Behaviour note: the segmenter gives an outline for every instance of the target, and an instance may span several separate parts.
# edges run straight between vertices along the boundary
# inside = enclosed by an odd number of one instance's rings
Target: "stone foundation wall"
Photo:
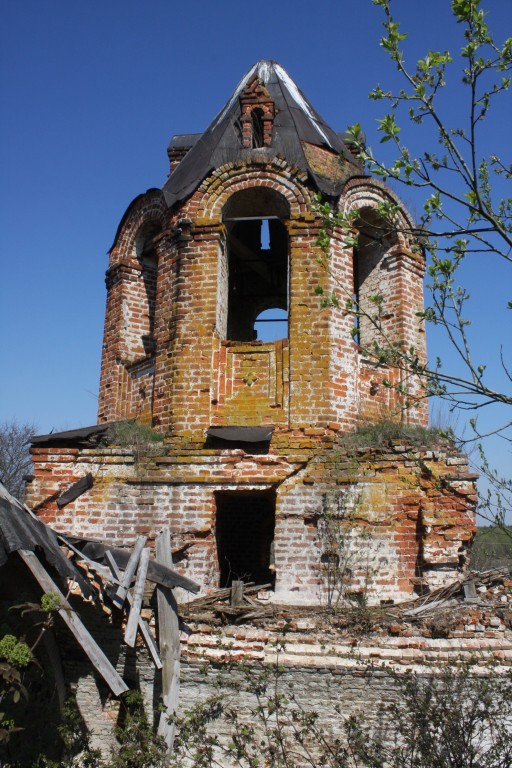
[[[236,709],[241,720],[259,726],[254,714],[258,704],[254,692],[264,673],[270,669],[271,690],[286,694],[302,710],[318,714],[319,723],[332,737],[342,737],[344,720],[352,715],[363,716],[367,724],[382,725],[386,707],[397,695],[396,676],[409,672],[429,676],[437,673],[446,665],[452,669],[463,663],[469,664],[475,674],[485,674],[490,667],[497,674],[509,674],[512,663],[512,636],[500,619],[498,627],[487,626],[484,632],[466,631],[464,637],[434,638],[416,634],[409,628],[409,636],[370,635],[364,636],[344,635],[331,625],[332,619],[324,615],[323,621],[316,617],[274,623],[271,629],[247,625],[222,627],[206,623],[183,623],[179,716],[195,706],[220,695],[225,707]],[[103,683],[92,676],[83,660],[77,656],[67,663],[67,676],[73,680],[79,706],[87,726],[92,730],[94,743],[104,750],[114,745],[113,729],[118,713],[118,704],[109,697]],[[156,726],[159,715],[157,709],[161,694],[161,679],[140,646],[134,652],[121,646],[112,629],[102,633],[103,643],[127,682],[142,691],[149,720]],[[211,728],[219,737],[229,739],[232,727],[224,717],[212,721]]]

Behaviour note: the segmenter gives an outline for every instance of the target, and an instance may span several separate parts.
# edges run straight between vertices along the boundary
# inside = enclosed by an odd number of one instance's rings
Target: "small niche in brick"
[[[275,520],[275,494],[243,492],[219,492],[215,494],[216,500],[216,535],[220,582],[220,587],[230,586],[233,580],[239,580],[261,584],[274,583],[275,578],[273,561]]]
[[[275,104],[269,93],[260,79],[255,74],[246,85],[240,96],[242,136],[242,147],[247,148],[260,148],[267,147],[272,145],[273,124],[275,115]]]

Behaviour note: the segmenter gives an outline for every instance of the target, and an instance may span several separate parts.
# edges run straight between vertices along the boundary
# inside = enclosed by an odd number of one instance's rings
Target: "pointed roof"
[[[178,136],[171,142],[170,149],[183,149],[183,140],[190,139],[190,148],[164,185],[163,190],[167,204],[171,206],[187,198],[212,171],[228,162],[240,160],[250,161],[252,153],[268,155],[269,161],[276,156],[284,157],[289,163],[307,172],[319,191],[331,196],[337,196],[348,177],[361,174],[361,167],[340,136],[329,127],[316,111],[284,69],[274,61],[262,60],[253,66],[242,79],[227,103],[202,135]],[[253,91],[256,78],[274,106],[271,146],[254,149],[244,149],[242,141],[242,99]]]

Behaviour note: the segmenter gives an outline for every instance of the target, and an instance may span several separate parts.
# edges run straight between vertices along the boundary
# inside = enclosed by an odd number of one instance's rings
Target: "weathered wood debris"
[[[256,585],[252,582],[244,583],[240,581],[234,581],[231,587],[216,590],[210,594],[194,599],[181,606],[182,612],[185,616],[192,615],[204,609],[208,609],[214,613],[235,623],[247,622],[275,616],[277,607],[272,604],[262,604],[253,599],[260,594],[272,588],[271,584]]]
[[[178,608],[172,589],[178,586],[194,594],[200,591],[200,585],[174,571],[169,528],[165,526],[156,540],[156,560],[150,560],[150,548],[146,546],[146,536],[138,537],[131,551],[110,546],[105,542],[70,540],[65,536],[55,532],[36,517],[30,509],[12,497],[0,482],[0,565],[4,565],[11,556],[19,556],[32,574],[44,592],[52,592],[61,598],[57,612],[74,636],[96,670],[103,678],[116,697],[130,690],[127,685],[87,629],[48,571],[46,566],[51,565],[61,576],[77,584],[85,598],[97,600],[105,595],[112,605],[123,611],[128,606],[128,616],[124,636],[125,643],[133,648],[139,632],[156,667],[162,669],[164,709],[161,718],[159,732],[166,742],[168,751],[172,751],[175,730],[169,717],[177,711],[179,684],[180,636]],[[159,648],[141,613],[146,580],[158,585],[158,622]],[[102,589],[96,593],[80,568],[80,564],[100,577]]]
[[[414,600],[401,603],[390,609],[391,614],[400,615],[402,619],[413,621],[419,621],[438,612],[457,605],[464,601],[468,601],[475,606],[485,606],[485,601],[478,596],[477,587],[488,586],[495,582],[508,577],[510,569],[504,568],[491,569],[483,572],[469,572],[457,580],[448,585],[444,586]]]

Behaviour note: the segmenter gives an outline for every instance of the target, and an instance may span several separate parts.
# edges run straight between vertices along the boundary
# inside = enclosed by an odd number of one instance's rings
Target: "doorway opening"
[[[216,537],[221,589],[230,585],[234,579],[257,584],[275,583],[274,553],[275,508],[276,504],[275,493],[261,492],[219,492],[215,494],[216,500]]]

